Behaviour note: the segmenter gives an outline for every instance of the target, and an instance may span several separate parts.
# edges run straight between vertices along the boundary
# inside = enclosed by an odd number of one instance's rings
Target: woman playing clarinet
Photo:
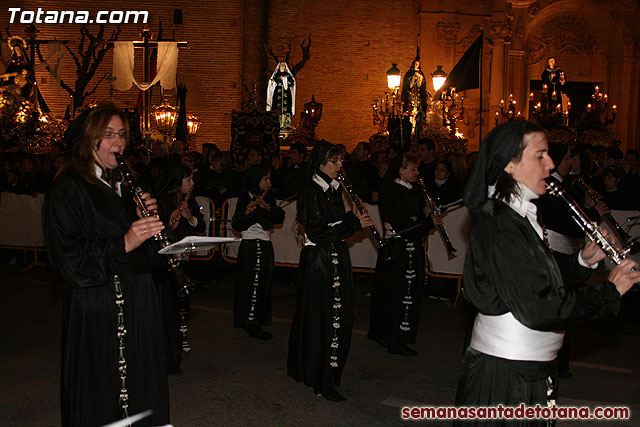
[[[179,162],[168,167],[162,179],[163,186],[158,195],[158,212],[163,223],[167,225],[166,234],[169,242],[177,242],[186,237],[194,235],[205,231],[206,225],[198,204],[192,195],[195,184],[194,179],[194,174],[191,168]],[[167,368],[169,374],[178,374],[182,371],[180,369],[182,350],[189,350],[186,332],[191,295],[182,289],[183,284],[178,283],[175,276],[167,267],[167,262],[163,255],[155,257],[153,273],[161,298],[165,331],[165,335],[167,339]]]
[[[154,216],[139,218],[128,199],[121,194],[121,186],[110,178],[118,165],[115,155],[124,153],[128,131],[126,115],[112,104],[101,104],[72,123],[65,136],[72,152],[72,159],[58,174],[45,200],[43,212],[43,226],[50,262],[62,275],[66,283],[62,330],[61,411],[63,426],[101,426],[152,408],[154,414],[141,421],[142,425],[163,425],[169,423],[168,387],[160,302],[149,268],[149,260],[143,244],[163,229],[163,224]],[[156,210],[156,201],[146,193],[142,195],[148,210]]]
[[[360,213],[355,206],[353,212],[345,212],[340,184],[336,179],[343,166],[345,149],[325,141],[319,141],[311,153],[305,185],[297,200],[298,219],[304,230],[306,236],[299,263],[298,290],[298,301],[289,339],[288,374],[296,380],[314,387],[314,391],[330,401],[346,400],[335,388],[340,385],[341,377],[349,350],[353,321],[354,304],[352,267],[346,239],[364,227],[376,225],[367,213]]]
[[[537,406],[554,406],[557,387],[557,353],[562,345],[565,328],[576,323],[616,315],[619,309],[621,296],[640,280],[640,272],[635,262],[626,259],[612,270],[604,283],[583,284],[585,280],[605,255],[592,241],[571,256],[565,271],[561,272],[543,238],[543,231],[537,221],[537,209],[531,201],[546,193],[546,180],[554,165],[548,153],[545,131],[538,124],[522,120],[505,123],[492,130],[481,143],[479,156],[463,194],[463,199],[470,212],[469,239],[464,268],[464,295],[478,310],[469,347],[465,354],[455,404],[465,406]],[[522,421],[513,425],[552,426],[553,420],[539,419]],[[482,424],[475,419],[470,425]]]
[[[379,251],[376,267],[376,273],[371,295],[370,323],[369,338],[388,348],[389,353],[415,357],[418,353],[407,345],[415,343],[420,312],[421,298],[425,275],[425,256],[423,239],[427,236],[429,229],[435,227],[432,219],[427,216],[430,211],[417,185],[419,159],[413,153],[406,153],[395,158],[388,171],[381,187],[379,206],[387,238],[396,234],[385,246],[386,251]]]

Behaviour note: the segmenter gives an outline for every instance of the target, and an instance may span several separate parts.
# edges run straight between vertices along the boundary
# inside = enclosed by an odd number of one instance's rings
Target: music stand
[[[209,250],[220,245],[234,242],[238,242],[242,239],[235,237],[217,237],[195,236],[187,236],[181,240],[166,247],[157,252],[164,255],[175,255],[186,256],[195,251],[204,251]]]

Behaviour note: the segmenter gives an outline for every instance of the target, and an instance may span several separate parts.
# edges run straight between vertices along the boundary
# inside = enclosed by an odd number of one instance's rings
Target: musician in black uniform
[[[66,287],[62,324],[61,397],[62,426],[99,426],[114,422],[128,413],[132,415],[152,408],[154,414],[141,421],[141,425],[163,425],[169,423],[168,387],[160,302],[149,268],[149,259],[143,244],[165,227],[156,217],[138,218],[134,210],[126,209],[130,198],[121,193],[123,187],[110,178],[118,165],[115,155],[124,151],[128,129],[127,115],[110,103],[100,105],[71,124],[66,135],[74,159],[58,175],[45,199],[43,210],[43,230],[47,243],[49,260],[65,279]],[[126,363],[125,393],[121,392],[122,379],[118,363]],[[156,209],[155,200],[144,194],[147,209]],[[122,332],[124,336],[123,360],[119,360]],[[128,410],[120,399],[121,394],[128,395]],[[118,316],[119,307],[123,308],[123,317]]]
[[[620,297],[640,280],[639,266],[631,260],[625,260],[613,269],[605,283],[583,284],[592,270],[606,255],[592,242],[571,257],[565,275],[561,274],[557,264],[543,240],[543,233],[536,217],[537,210],[530,201],[545,193],[545,181],[554,165],[548,154],[545,131],[536,124],[525,121],[515,121],[498,126],[482,141],[478,160],[463,194],[464,201],[470,211],[469,240],[464,269],[464,295],[478,310],[469,347],[465,353],[455,405],[466,406],[516,406],[522,403],[528,406],[555,404],[557,361],[557,352],[562,344],[563,330],[572,324],[616,315],[620,307]],[[547,420],[534,420],[531,425],[547,425]],[[475,419],[470,424],[481,423]]]
[[[335,388],[340,382],[350,345],[353,320],[354,302],[352,268],[346,239],[363,228],[375,224],[368,214],[360,214],[354,206],[353,212],[345,212],[340,184],[336,179],[344,164],[345,149],[325,141],[319,141],[311,153],[305,185],[297,201],[298,218],[305,231],[305,246],[300,254],[297,304],[290,335],[287,365],[289,375],[298,381],[302,381],[330,401],[346,400]]]
[[[205,231],[206,225],[198,204],[192,195],[195,186],[193,170],[184,164],[180,163],[169,166],[163,177],[164,188],[160,192],[158,196],[158,212],[163,223],[167,225],[166,234],[169,241],[173,243],[177,242],[188,236],[196,235]],[[163,308],[163,317],[167,341],[168,373],[180,373],[179,367],[185,338],[181,330],[181,326],[186,327],[189,307],[191,299],[190,294],[181,288],[187,284],[177,282],[176,276],[169,270],[165,255],[155,256],[154,271],[154,278],[159,289]]]
[[[242,240],[238,252],[238,277],[235,285],[234,302],[234,327],[243,328],[248,332],[249,336],[264,340],[274,338],[271,333],[263,330],[262,326],[271,324],[271,294],[274,265],[274,252],[270,234],[275,225],[283,223],[285,214],[283,209],[278,206],[271,192],[271,169],[261,165],[253,165],[243,173],[248,187],[240,194],[233,217],[232,227],[238,232],[242,233]]]
[[[395,158],[385,177],[381,189],[379,206],[387,239],[398,232],[398,237],[391,239],[383,251],[378,252],[375,280],[371,291],[370,328],[367,336],[381,345],[388,346],[389,353],[415,357],[418,353],[407,345],[415,343],[420,312],[422,291],[425,277],[425,261],[424,240],[430,228],[434,227],[433,221],[427,216],[430,212],[425,200],[416,184],[419,160],[413,153],[406,153]]]

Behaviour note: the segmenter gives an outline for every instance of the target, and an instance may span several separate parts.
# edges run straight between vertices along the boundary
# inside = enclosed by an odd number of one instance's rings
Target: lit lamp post
[[[174,128],[178,115],[178,109],[170,104],[166,99],[159,105],[153,107],[153,113],[157,127],[164,137],[163,146],[162,150],[164,151],[168,145],[167,141],[171,132]],[[151,153],[153,150],[152,142],[150,139],[147,145],[149,159],[151,157]]]
[[[323,104],[315,102],[315,97],[316,96],[312,95],[312,100],[304,104],[304,111],[303,120],[307,122],[307,126],[309,130],[311,140],[315,140],[315,129],[322,116]]]
[[[178,109],[170,104],[166,99],[159,105],[154,107],[154,115],[158,129],[163,133],[167,134],[174,128],[178,115]]]
[[[194,144],[192,143],[195,139],[195,137],[199,129],[200,123],[199,117],[193,114],[189,114],[187,117],[187,134],[188,132],[187,139],[188,139],[187,143],[188,145],[187,149],[189,152]]]
[[[437,69],[431,74],[432,78],[432,83],[435,91],[437,92],[441,89],[445,82],[447,78],[448,74],[443,70],[441,65],[437,65]],[[440,100],[442,104],[442,126],[446,127],[448,123],[446,112],[446,107],[447,93],[441,93]]]
[[[401,79],[401,72],[397,67],[397,63],[392,63],[392,67],[386,72],[387,76],[388,88],[393,91],[395,91],[399,88]]]
[[[435,91],[439,91],[445,82],[448,75],[443,69],[442,71],[442,67],[441,65],[437,65],[437,69],[431,74],[432,78],[432,82]]]

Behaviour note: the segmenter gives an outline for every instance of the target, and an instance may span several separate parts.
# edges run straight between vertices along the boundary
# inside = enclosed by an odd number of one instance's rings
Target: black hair
[[[306,155],[308,151],[307,146],[304,144],[300,142],[296,142],[290,146],[290,151],[293,150],[295,150],[300,153]]]
[[[494,198],[501,199],[509,203],[514,195],[518,194],[518,189],[516,180],[512,176],[512,175],[503,170],[502,170],[498,176],[495,186]],[[520,140],[516,151],[511,160],[516,163],[520,162],[522,159],[522,155],[527,145],[526,135],[540,132],[545,134],[545,129],[536,123],[532,122],[527,122],[524,127],[524,132]]]
[[[423,138],[419,140],[418,145],[427,145],[427,149],[430,151],[435,151],[436,148],[435,143],[431,138]]]

